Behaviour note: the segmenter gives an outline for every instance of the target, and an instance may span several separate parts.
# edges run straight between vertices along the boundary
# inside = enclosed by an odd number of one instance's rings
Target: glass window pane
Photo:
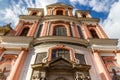
[[[47,55],[47,52],[42,52],[44,53],[38,53],[36,59],[35,64],[42,63],[43,57],[44,59]]]
[[[70,60],[70,57],[69,50],[63,49],[54,49],[52,52],[52,58],[61,57],[63,57]]]
[[[61,10],[57,10],[56,15],[63,15],[63,11]]]
[[[26,28],[25,27],[20,35],[21,36],[27,36],[29,29],[29,27]]]
[[[81,54],[75,53],[75,57],[78,59],[80,64],[86,64],[85,59],[83,54]]]
[[[91,29],[90,32],[93,38],[99,38],[95,30]]]
[[[53,33],[54,36],[67,36],[67,31],[65,27],[63,26],[55,26]]]

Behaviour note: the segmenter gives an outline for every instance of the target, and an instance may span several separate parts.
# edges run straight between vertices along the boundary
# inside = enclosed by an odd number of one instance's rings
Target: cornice
[[[44,8],[28,8],[27,7],[28,11],[33,10],[44,11]]]
[[[32,44],[35,45],[41,44],[42,43],[51,42],[55,43],[53,42],[58,42],[61,43],[59,42],[63,43],[76,44],[77,45],[88,46],[88,44],[87,40],[83,39],[70,37],[58,36],[50,36],[46,37],[40,37],[33,40]]]
[[[93,54],[95,52],[96,52],[100,54],[102,53],[107,54],[113,53],[116,54],[120,54],[120,50],[118,49],[92,49]]]
[[[92,38],[87,40],[91,45],[94,44],[107,45],[116,45],[117,47],[118,39],[106,39],[108,38],[104,39],[96,39]]]
[[[19,18],[22,19],[33,19],[31,20],[36,19],[34,20],[38,19],[42,19],[42,17],[41,16],[37,16],[27,15],[20,15]]]
[[[35,19],[39,19],[44,21],[45,20],[53,21],[54,20],[65,20],[70,21],[83,22],[84,23],[88,21],[95,22],[99,22],[99,19],[97,18],[79,18],[72,16],[65,16],[61,15],[63,16],[59,15],[50,15],[52,16],[48,15],[44,16],[45,17],[38,16],[24,15],[20,15],[19,18],[22,19],[33,19],[31,20]]]
[[[86,13],[90,13],[90,10],[76,10],[75,13],[80,13],[78,12]]]
[[[84,22],[90,21],[93,22],[99,22],[101,20],[98,18],[78,18],[79,21]]]
[[[20,42],[28,42],[32,40],[30,39],[34,39],[32,37],[20,36],[0,36],[0,40],[10,42],[10,41],[14,41],[15,43],[15,41]]]
[[[0,47],[9,48],[7,49],[17,48],[15,49],[24,48],[28,48],[30,44],[33,39],[32,37],[28,37],[18,36],[0,36]]]
[[[48,16],[48,15],[44,17],[43,20],[52,20],[50,21],[55,20],[65,20],[70,21],[81,22],[82,23],[83,22],[84,23],[88,21],[91,22],[99,22],[99,19],[97,18],[79,18],[72,16],[64,16],[56,15]]]
[[[50,21],[55,20],[61,20],[74,21],[78,22],[79,21],[76,17],[70,16],[65,16],[61,15],[63,16],[59,15],[52,15],[50,16],[48,15],[44,17],[43,20],[52,20]]]
[[[95,51],[102,53],[112,53],[116,50],[118,50],[117,43],[118,43],[118,39],[88,39],[89,44],[89,48],[90,48]]]
[[[65,4],[59,3],[54,3],[56,4],[51,4],[46,6],[47,8],[52,7],[64,7],[67,8],[65,7],[73,9],[73,6]]]

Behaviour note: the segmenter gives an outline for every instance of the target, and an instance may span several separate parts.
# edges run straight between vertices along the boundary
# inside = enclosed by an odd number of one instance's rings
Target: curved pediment
[[[88,71],[89,70],[91,66],[86,64],[77,64],[73,62],[61,57],[58,57],[46,63],[32,64],[31,67],[35,69],[35,68],[40,69],[45,69],[49,70],[47,69],[52,70],[59,70],[57,69],[62,70],[72,70],[73,69],[79,71]]]

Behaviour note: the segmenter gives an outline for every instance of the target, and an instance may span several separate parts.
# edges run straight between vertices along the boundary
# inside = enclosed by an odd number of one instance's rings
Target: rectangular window
[[[70,57],[69,50],[61,49],[56,49],[52,51],[52,59],[58,57],[62,57],[70,60]]]
[[[65,27],[63,26],[55,26],[53,34],[55,36],[67,36],[67,31]]]
[[[47,55],[47,52],[41,52],[43,53],[38,53],[36,59],[35,64],[42,63],[43,57],[44,59]]]
[[[78,59],[80,64],[86,64],[85,59],[83,54],[81,54],[75,53],[76,60],[77,59]]]

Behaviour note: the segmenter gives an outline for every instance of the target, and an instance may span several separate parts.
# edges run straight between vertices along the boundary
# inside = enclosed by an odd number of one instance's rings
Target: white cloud
[[[36,8],[34,7],[40,8],[44,8],[47,6],[45,5],[51,4],[57,2],[57,0],[35,0],[35,5],[32,0],[19,0],[17,3],[13,0],[11,2],[11,3],[10,7],[5,9],[0,10],[0,22],[4,22],[5,24],[10,23],[12,23],[12,27],[13,25],[15,28],[15,24],[16,26],[19,20],[19,16],[18,18],[19,15],[27,14],[27,8],[29,7]],[[8,5],[10,4],[8,3],[7,3]]]
[[[25,7],[20,5],[24,4],[20,1],[17,5],[13,0],[11,4],[12,4],[10,7],[3,10],[0,10],[0,17],[3,17],[1,18],[0,18],[0,22],[4,22],[5,24],[10,23],[12,23],[12,27],[13,26],[17,25],[19,19],[18,16],[22,14],[26,14],[27,12]]]
[[[74,4],[78,3],[82,5],[87,5],[89,1],[90,0],[70,0],[70,2],[72,2]]]
[[[35,7],[40,8],[44,8],[45,12],[46,15],[46,5],[52,4],[57,2],[59,0],[35,0]]]
[[[47,5],[58,2],[60,0],[35,0],[35,3],[33,3],[33,0],[19,0],[17,3],[13,0],[11,0],[11,4],[12,3],[10,7],[5,9],[0,10],[0,17],[3,17],[1,18],[0,18],[0,22],[3,22],[7,24],[7,23],[12,22],[12,26],[13,25],[15,26],[17,23],[19,19],[18,16],[22,14],[27,14],[27,8],[25,7],[31,7],[35,8],[33,7],[40,8],[46,8],[46,4]],[[108,1],[110,0],[104,0],[104,3],[103,0],[69,0],[73,6],[74,5],[75,5],[76,2],[81,4],[82,5],[86,5],[92,7],[92,9],[99,12],[102,11],[109,11],[109,7],[110,7],[109,5],[113,3],[114,0]],[[46,13],[46,9],[44,9],[45,11]],[[10,5],[9,2],[8,5]]]
[[[108,16],[106,20],[105,19],[102,25],[105,26],[103,27],[105,31],[110,38],[118,38],[120,41],[120,15],[119,17],[120,13],[120,1],[116,2],[112,5]],[[119,46],[120,48],[120,44],[119,42]]]
[[[78,3],[82,5],[91,7],[92,9],[93,10],[97,12],[105,12],[103,11],[108,12],[109,11],[111,4],[112,4],[117,0],[70,0],[74,6],[77,2]]]

